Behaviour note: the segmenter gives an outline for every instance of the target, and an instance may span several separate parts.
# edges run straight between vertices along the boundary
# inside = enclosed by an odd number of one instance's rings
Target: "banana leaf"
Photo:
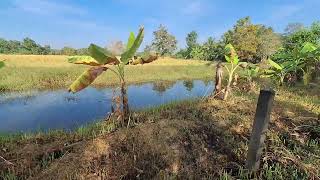
[[[128,63],[130,59],[131,58],[132,58],[140,46],[143,40],[144,36],[144,29],[142,26],[139,30],[139,32],[132,45],[128,50],[121,55],[121,60],[124,64],[128,64]]]
[[[103,67],[99,66],[100,67],[92,67],[84,72],[71,84],[69,88],[69,92],[71,92],[75,93],[80,91],[88,86],[100,75],[105,71],[107,70],[107,67]]]
[[[120,63],[118,59],[111,53],[105,49],[98,46],[94,44],[91,44],[89,47],[89,53],[91,57],[95,59],[98,63],[102,65],[105,64],[118,64]]]
[[[93,58],[89,56],[72,56],[68,58],[68,62],[70,63],[79,64],[83,64],[93,66],[100,66],[101,64]]]

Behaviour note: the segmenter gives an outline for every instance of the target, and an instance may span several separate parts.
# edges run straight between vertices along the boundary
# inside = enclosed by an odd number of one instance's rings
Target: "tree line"
[[[0,38],[0,54],[13,54],[42,55],[87,55],[88,53],[88,49],[86,48],[77,49],[70,47],[65,47],[61,49],[53,49],[48,45],[46,45],[42,46],[30,38],[26,37],[28,38],[24,38],[22,41],[12,40],[6,40],[2,38]]]
[[[276,32],[270,27],[260,24],[256,24],[252,23],[250,17],[246,17],[238,20],[233,27],[233,28],[224,33],[221,38],[217,40],[210,36],[205,42],[201,43],[198,42],[198,34],[195,30],[188,33],[185,39],[186,43],[186,48],[184,48],[177,50],[177,40],[173,35],[169,33],[167,28],[162,25],[154,32],[154,38],[151,44],[146,47],[144,51],[155,51],[162,55],[167,55],[185,59],[195,59],[213,61],[225,61],[224,52],[224,47],[228,44],[232,44],[236,50],[241,60],[244,61],[256,63],[271,57],[275,60],[280,60],[283,55],[293,53],[294,49],[302,48],[305,42],[310,42],[319,45],[320,39],[320,22],[314,22],[309,28],[300,23],[290,23],[285,29],[284,33],[281,34]]]
[[[158,53],[162,56],[172,56],[176,58],[189,59],[195,59],[211,61],[224,61],[224,47],[228,44],[232,44],[236,50],[241,60],[256,63],[269,58],[270,57],[276,61],[285,54],[289,54],[298,48],[302,48],[304,42],[310,42],[319,45],[320,39],[320,22],[314,22],[309,28],[300,23],[290,23],[282,34],[275,32],[272,28],[262,24],[254,24],[248,16],[243,18],[239,19],[231,29],[224,33],[220,39],[209,37],[205,42],[201,43],[198,40],[198,34],[195,30],[188,33],[185,39],[187,47],[178,49],[178,42],[175,36],[170,33],[164,25],[160,25],[158,29],[153,32],[153,39],[151,43],[144,48],[144,52],[148,52],[152,51]],[[49,45],[42,46],[38,44],[33,40],[29,38],[26,38],[20,41],[0,39],[0,53],[5,54],[31,54],[44,55],[48,54],[57,55],[88,55],[88,49],[86,48],[77,49],[70,47],[65,47],[61,49],[52,49]],[[121,54],[123,52],[125,45],[122,41],[113,41],[106,46],[105,48],[117,55]]]

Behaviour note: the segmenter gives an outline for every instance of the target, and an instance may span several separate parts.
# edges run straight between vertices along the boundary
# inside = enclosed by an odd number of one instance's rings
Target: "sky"
[[[142,47],[150,43],[153,37],[152,33],[162,24],[166,26],[171,34],[177,37],[179,47],[184,47],[186,34],[193,30],[198,33],[200,42],[204,41],[210,36],[219,39],[223,33],[232,27],[238,19],[246,16],[250,16],[253,23],[262,24],[273,27],[276,32],[283,32],[288,23],[300,22],[308,26],[313,22],[320,20],[320,0],[0,0],[0,14],[1,18],[0,33],[0,38],[15,40],[21,40],[25,37],[29,37],[42,45],[48,44],[53,48],[61,48],[65,46],[69,46],[77,48],[87,47],[91,43],[95,43],[99,45],[104,46],[113,41],[120,40],[126,42],[130,31],[136,32],[141,24],[145,27],[145,37]]]

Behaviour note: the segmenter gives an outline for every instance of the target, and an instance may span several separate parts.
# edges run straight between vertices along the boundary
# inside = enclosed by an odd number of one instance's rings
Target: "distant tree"
[[[310,27],[306,27],[295,32],[287,35],[284,38],[284,49],[289,52],[290,52],[294,49],[300,49],[303,47],[304,43],[309,42],[315,44],[320,44],[320,22],[317,21],[313,23],[312,24]]]
[[[186,54],[187,52],[186,57],[189,58],[194,58],[191,56],[191,52],[198,46],[197,38],[198,40],[198,35],[196,31],[191,31],[188,35],[187,33],[186,41],[187,47]],[[198,48],[197,48],[198,50],[200,49]]]
[[[181,49],[173,56],[176,58],[182,59],[186,59],[188,54],[187,49]]]
[[[75,50],[78,52],[75,54],[80,55],[89,55],[89,53],[88,48],[82,48]]]
[[[51,54],[51,47],[49,45],[45,45],[42,49],[42,54],[45,55]]]
[[[64,55],[76,55],[77,53],[76,49],[69,47],[65,47],[61,49],[61,54]]]
[[[148,53],[149,52],[153,51],[153,49],[151,45],[146,45],[144,49],[144,52]]]
[[[153,32],[154,38],[152,42],[152,48],[154,48],[156,52],[158,52],[161,56],[166,55],[171,55],[177,48],[177,41],[175,37],[169,33],[166,27],[162,25],[160,25],[158,29],[159,30],[157,30]]]
[[[257,24],[252,24],[250,17],[246,17],[238,20],[234,27],[230,30],[224,34],[223,39],[224,44],[232,43],[237,52],[240,59],[251,62],[258,62],[265,58],[274,54],[281,45],[281,40],[280,36],[273,31],[272,28]]]
[[[107,47],[107,49],[111,52],[116,55],[119,55],[123,53],[125,49],[125,46],[122,41],[112,41]]]
[[[219,42],[215,41],[215,39],[211,37],[209,37],[207,41],[202,45],[202,47],[204,50],[204,60],[213,61],[220,60],[224,60],[224,46],[222,42]]]
[[[269,57],[273,55],[281,46],[282,44],[280,36],[278,34],[274,33],[273,29],[269,27],[269,28],[264,27],[266,26],[261,26],[259,29],[258,36],[260,39],[258,46],[257,55],[260,59],[265,60]]]
[[[41,54],[40,46],[41,47],[40,45],[39,45],[33,40],[27,37],[28,38],[24,38],[22,42],[23,50],[24,48],[23,53],[26,54]]]
[[[304,26],[302,23],[290,23],[286,26],[285,30],[285,34],[289,35],[301,30],[305,27]]]

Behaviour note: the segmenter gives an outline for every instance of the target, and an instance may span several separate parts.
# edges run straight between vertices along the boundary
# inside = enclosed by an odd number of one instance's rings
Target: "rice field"
[[[21,91],[33,89],[45,89],[66,88],[86,69],[86,65],[75,65],[67,62],[67,56],[53,55],[0,55],[0,59],[6,61],[6,67],[0,70],[0,91]],[[132,66],[133,65],[129,65],[125,68],[126,74],[127,83],[136,83],[154,81],[172,81],[182,79],[204,79],[213,78],[214,65],[212,63],[204,61],[182,60],[165,57],[166,58],[160,58],[154,62],[148,64]],[[103,86],[114,85],[118,83],[117,77],[110,71],[97,78],[93,84],[93,86]]]

